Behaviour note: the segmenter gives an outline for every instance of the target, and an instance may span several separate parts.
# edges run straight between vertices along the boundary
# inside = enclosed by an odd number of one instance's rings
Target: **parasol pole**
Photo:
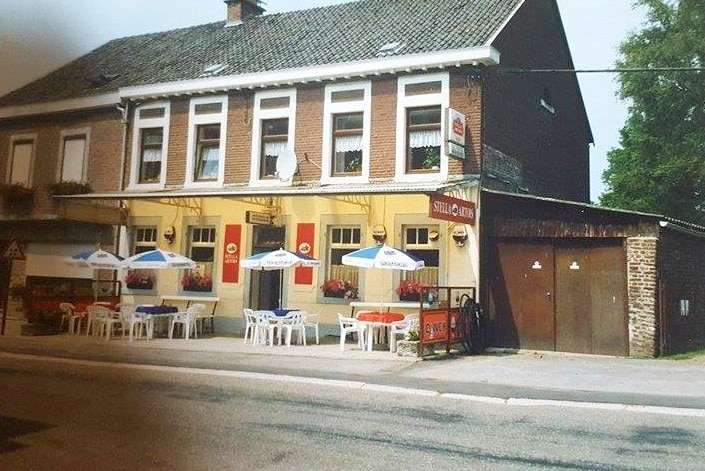
[[[282,268],[280,271],[280,280],[279,299],[279,309],[282,309],[282,302],[283,282],[283,274],[284,270]]]

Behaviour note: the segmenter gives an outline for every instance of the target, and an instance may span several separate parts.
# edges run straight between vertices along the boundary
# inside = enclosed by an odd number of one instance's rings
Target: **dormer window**
[[[228,66],[225,64],[214,64],[206,67],[202,73],[201,73],[200,77],[208,77],[217,75],[226,70]]]
[[[552,104],[551,98],[548,89],[544,89],[543,94],[539,101],[540,106],[552,115],[554,115],[556,111],[554,106]]]

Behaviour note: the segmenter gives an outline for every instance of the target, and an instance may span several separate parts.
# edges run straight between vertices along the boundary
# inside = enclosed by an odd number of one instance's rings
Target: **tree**
[[[619,72],[620,97],[631,102],[628,118],[620,133],[620,146],[608,152],[608,167],[602,176],[607,188],[600,201],[602,205],[659,214],[700,224],[705,223],[705,65],[705,2],[701,0],[637,0],[636,5],[646,7],[648,19],[643,30],[629,35],[620,46],[620,58],[617,63],[617,68],[637,70]],[[687,70],[658,70],[667,68]]]

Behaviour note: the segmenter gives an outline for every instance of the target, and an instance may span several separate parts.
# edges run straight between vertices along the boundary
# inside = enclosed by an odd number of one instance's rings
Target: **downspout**
[[[117,104],[116,108],[121,115],[122,133],[120,170],[118,191],[122,192],[124,189],[124,183],[126,171],[127,153],[128,124],[129,120],[129,100],[125,100],[122,102]],[[121,233],[123,229],[120,225],[115,235],[114,249],[116,254],[119,254]],[[120,210],[126,210],[125,200],[119,200],[119,206]]]

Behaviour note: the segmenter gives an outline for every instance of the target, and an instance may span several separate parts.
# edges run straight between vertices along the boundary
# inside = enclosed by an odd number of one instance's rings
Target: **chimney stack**
[[[254,15],[259,16],[265,11],[262,5],[262,0],[224,0],[224,2],[227,6],[227,21],[226,26],[230,26],[240,24],[249,16]]]

